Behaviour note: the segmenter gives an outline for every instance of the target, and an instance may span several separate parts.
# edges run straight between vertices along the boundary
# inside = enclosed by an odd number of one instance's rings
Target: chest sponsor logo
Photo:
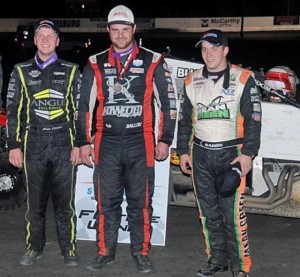
[[[34,78],[39,77],[41,74],[42,73],[38,70],[31,70],[33,71],[29,72],[29,76],[33,77]]]
[[[201,103],[197,103],[197,120],[208,119],[229,119],[230,117],[230,111],[227,106],[227,101],[223,101],[223,96],[219,96],[213,100],[209,105],[205,105]]]
[[[227,89],[223,88],[222,87],[221,93],[222,93],[226,95],[234,95],[235,94],[235,90],[230,88]]]
[[[109,96],[107,104],[116,103],[120,101],[127,103],[139,103],[134,99],[134,95],[129,92],[131,85],[132,80],[133,80],[139,76],[131,76],[131,77],[127,79],[123,79],[122,81],[117,80],[114,76],[111,77],[107,77],[107,82],[109,94]]]
[[[33,95],[34,98],[32,102],[32,106],[37,116],[44,118],[50,121],[64,114],[65,101],[63,93],[51,89],[47,89],[45,90],[40,92]]]
[[[131,85],[132,80],[133,80],[139,76],[132,76],[126,79],[118,80],[113,76],[107,78],[107,82],[109,95],[108,96],[108,100],[105,107],[104,106],[103,116],[113,115],[119,117],[137,117],[142,115],[143,107],[135,99],[133,94],[129,92]],[[111,104],[117,104],[122,103],[121,105],[108,105]]]

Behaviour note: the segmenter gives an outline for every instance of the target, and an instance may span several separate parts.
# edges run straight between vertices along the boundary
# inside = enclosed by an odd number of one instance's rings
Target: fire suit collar
[[[230,66],[231,68],[230,64],[228,64],[226,70],[225,68],[224,78],[223,87],[224,89],[228,89],[229,85],[230,75]],[[203,71],[202,73],[205,78],[208,78],[209,77],[209,73],[206,66],[203,67]]]
[[[109,54],[108,60],[109,58],[109,64],[113,65],[111,66],[116,66],[116,59],[115,61],[113,46],[111,45],[109,49],[109,53],[108,56]],[[138,53],[139,53],[139,49],[137,45],[136,41],[134,41],[133,49],[131,53],[132,53],[132,58],[135,58]]]
[[[208,78],[209,76],[208,71],[206,66],[204,66],[203,69],[203,73],[202,73],[205,78]]]
[[[224,78],[223,87],[224,89],[228,89],[229,88],[230,74],[230,66],[231,68],[230,64],[228,64],[226,69],[225,71]]]
[[[121,58],[128,55],[133,52],[133,50],[135,47],[136,42],[134,40],[132,46],[129,50],[128,50],[124,52],[118,52],[120,53],[114,52],[113,51],[113,56],[116,58]]]
[[[56,53],[55,53],[45,61],[42,61],[38,56],[38,54],[35,55],[35,60],[37,65],[40,69],[44,69],[51,64],[52,64],[57,61],[58,57]]]

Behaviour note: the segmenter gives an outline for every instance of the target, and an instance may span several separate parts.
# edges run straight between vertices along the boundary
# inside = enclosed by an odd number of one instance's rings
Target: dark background
[[[122,4],[130,7],[136,17],[206,17],[243,16],[263,16],[286,15],[300,15],[300,9],[299,0],[219,0],[209,1],[203,0],[183,2],[170,0],[156,1],[118,0],[54,0],[42,2],[33,0],[19,1],[17,4],[13,1],[6,1],[0,10],[0,17],[14,17],[18,18],[31,17],[78,17],[107,17],[110,9],[117,5]]]

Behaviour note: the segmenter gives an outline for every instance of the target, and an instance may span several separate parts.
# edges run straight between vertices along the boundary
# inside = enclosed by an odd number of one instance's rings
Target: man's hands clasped
[[[94,155],[94,151],[93,147],[89,144],[78,148],[80,147],[73,147],[71,154],[71,159],[70,159],[73,165],[77,165],[84,164],[88,166],[89,167],[93,167]]]

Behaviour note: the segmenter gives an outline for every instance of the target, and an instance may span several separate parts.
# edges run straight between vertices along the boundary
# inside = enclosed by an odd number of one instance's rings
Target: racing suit
[[[97,205],[96,217],[97,221],[97,239],[98,255],[106,256],[115,254],[118,236],[118,230],[121,222],[124,191],[127,203],[127,218],[129,226],[131,243],[130,248],[133,255],[142,255],[146,256],[150,248],[150,242],[152,231],[151,221],[153,212],[152,201],[154,190],[155,134],[156,115],[154,101],[155,97],[160,108],[157,140],[171,145],[173,139],[176,119],[176,101],[171,76],[162,55],[138,46],[135,42],[131,53],[124,58],[122,65],[120,57],[116,57],[112,47],[98,54],[91,56],[83,71],[81,93],[81,98],[79,103],[76,146],[81,146],[91,143],[91,134],[94,133],[94,141],[95,159],[93,180],[94,184],[94,192]],[[95,120],[91,118],[95,113]]]
[[[74,203],[75,169],[70,160],[75,137],[75,113],[77,96],[81,82],[79,67],[75,64],[58,59],[51,63],[43,69],[39,68],[34,58],[26,62],[15,65],[10,78],[7,99],[7,112],[8,144],[9,150],[19,148],[23,149],[24,159],[24,174],[27,194],[26,229],[26,246],[27,250],[41,251],[44,247],[46,242],[45,229],[45,220],[48,197],[51,196],[56,222],[59,243],[62,254],[75,250],[76,218]]]
[[[224,74],[216,83],[209,77],[206,66],[196,70],[186,77],[180,115],[177,146],[179,155],[191,154],[193,167],[192,172],[192,177],[206,244],[206,251],[209,261],[222,267],[227,266],[229,261],[232,270],[250,271],[251,263],[250,253],[248,240],[246,215],[243,209],[244,196],[246,183],[246,177],[242,177],[240,184],[234,195],[227,197],[222,197],[217,193],[215,185],[218,174],[229,168],[230,162],[242,153],[248,156],[255,157],[258,153],[260,145],[261,119],[261,98],[250,71],[228,64]]]

